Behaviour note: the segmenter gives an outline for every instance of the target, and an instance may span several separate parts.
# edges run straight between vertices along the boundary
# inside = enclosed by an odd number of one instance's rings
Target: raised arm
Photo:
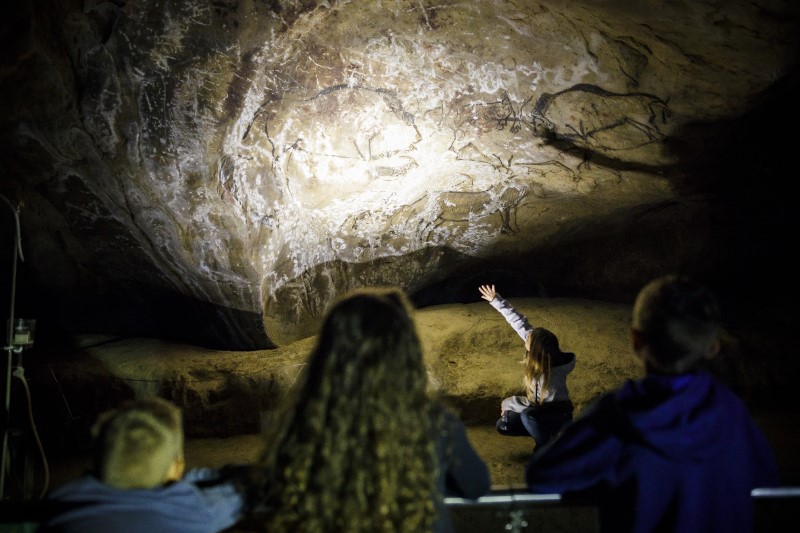
[[[525,316],[521,314],[503,298],[496,290],[494,285],[481,285],[479,289],[482,298],[488,301],[506,320],[522,339],[525,342],[527,342],[528,332],[533,329]]]

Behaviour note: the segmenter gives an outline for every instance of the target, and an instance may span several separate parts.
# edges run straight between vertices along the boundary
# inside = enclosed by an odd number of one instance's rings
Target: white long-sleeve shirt
[[[563,352],[569,357],[566,363],[551,367],[549,385],[547,390],[542,394],[544,376],[531,383],[531,396],[539,399],[540,403],[559,401],[569,401],[570,397],[567,385],[567,376],[575,368],[576,360],[574,353]],[[534,329],[525,316],[520,313],[506,300],[496,293],[494,298],[490,303],[500,313],[519,336],[525,341],[529,331]],[[505,410],[520,412],[532,404],[526,395],[516,395],[504,399],[501,407]]]

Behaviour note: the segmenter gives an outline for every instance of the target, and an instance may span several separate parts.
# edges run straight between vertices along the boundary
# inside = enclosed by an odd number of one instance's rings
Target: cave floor
[[[66,406],[75,421],[93,420],[92,408],[100,411],[113,406],[108,395],[99,400],[99,391],[105,387],[127,395],[162,394],[166,375],[173,390],[166,397],[205,399],[186,414],[188,427],[204,426],[212,431],[252,410],[252,403],[264,390],[263,383],[287,385],[293,381],[304,358],[313,345],[313,339],[304,339],[278,350],[242,353],[221,352],[145,339],[86,340],[90,347],[56,358],[38,357],[39,369],[30,368],[32,395],[42,403],[36,409],[37,420]],[[461,415],[473,445],[489,467],[496,489],[523,484],[524,466],[533,449],[533,440],[526,437],[505,437],[497,433],[494,426],[501,398],[520,389],[522,342],[492,307],[484,302],[436,306],[418,310],[416,319],[433,385]],[[791,335],[782,345],[772,330],[758,330],[756,320],[747,321],[755,330],[727,332],[723,338],[724,354],[714,370],[740,394],[772,445],[779,463],[782,485],[800,486],[800,430],[796,395],[788,394],[796,366]],[[598,301],[538,298],[512,300],[534,325],[545,325],[559,336],[563,349],[577,353],[578,364],[568,381],[577,413],[603,393],[640,374],[641,366],[629,350],[630,307]],[[187,467],[253,462],[261,449],[257,427],[252,431],[219,433],[233,436],[189,435],[186,444]],[[48,439],[44,446],[50,469],[50,489],[80,474],[88,465],[88,451],[69,453],[68,448]],[[206,417],[193,424],[191,417]],[[87,434],[85,421],[80,433]]]

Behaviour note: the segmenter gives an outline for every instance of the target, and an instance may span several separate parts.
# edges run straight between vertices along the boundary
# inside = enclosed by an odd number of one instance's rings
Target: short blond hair
[[[161,485],[166,481],[171,467],[175,461],[183,456],[183,428],[181,411],[177,406],[159,397],[128,401],[117,408],[101,414],[91,431],[95,440],[94,468],[97,476],[106,484],[119,489],[142,488],[153,488]]]

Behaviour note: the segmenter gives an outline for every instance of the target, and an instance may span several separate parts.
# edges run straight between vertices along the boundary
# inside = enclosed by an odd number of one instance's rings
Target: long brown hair
[[[529,333],[530,347],[526,352],[524,363],[524,380],[526,388],[526,394],[530,402],[535,405],[541,403],[541,399],[545,396],[550,382],[550,373],[552,361],[552,357],[560,353],[558,338],[550,331],[544,328],[539,327],[532,329]]]
[[[293,391],[293,396],[274,432],[269,437],[258,463],[254,504],[263,511],[256,519],[271,532],[410,532],[430,531],[435,517],[436,480],[438,473],[433,426],[440,423],[440,412],[427,392],[427,378],[421,348],[406,296],[397,289],[362,289],[343,296],[329,309],[315,346]]]

